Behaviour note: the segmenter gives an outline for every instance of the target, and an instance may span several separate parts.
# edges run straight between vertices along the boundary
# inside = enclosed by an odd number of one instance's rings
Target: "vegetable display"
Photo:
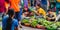
[[[46,19],[42,18],[36,18],[38,19],[33,19],[32,18],[31,23],[29,19],[25,19],[20,22],[25,23],[30,23],[31,27],[37,28],[36,27],[38,28],[45,27],[46,27],[47,30],[56,30],[58,26],[59,28],[60,26],[60,22],[55,22],[47,21]],[[38,24],[39,24],[39,25],[38,26]],[[42,25],[42,26],[41,27],[41,25]]]
[[[33,20],[31,23],[32,28],[33,27],[36,27],[38,23],[37,24],[37,20]]]
[[[29,23],[29,20],[28,19],[24,19],[20,22],[23,23]]]

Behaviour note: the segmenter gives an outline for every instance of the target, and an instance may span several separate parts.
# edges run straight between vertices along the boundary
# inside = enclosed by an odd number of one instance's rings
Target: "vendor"
[[[27,6],[25,5],[24,4],[23,14],[25,14],[27,16],[29,14],[29,10]]]
[[[56,15],[53,11],[52,13],[52,10],[48,10],[47,16],[47,20],[50,21],[55,21]]]
[[[46,18],[46,12],[44,11],[45,10],[41,8],[40,4],[37,4],[36,6],[36,10],[33,11],[37,14],[36,15],[40,17],[43,16],[43,18]]]
[[[23,15],[22,13],[22,18],[30,17],[32,14],[32,13],[29,8],[25,5],[24,4]]]
[[[29,8],[25,5],[24,6],[23,13],[25,16],[29,16],[33,14],[32,13]]]

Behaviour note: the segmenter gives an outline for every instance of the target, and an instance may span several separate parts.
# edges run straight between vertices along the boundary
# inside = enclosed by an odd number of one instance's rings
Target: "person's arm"
[[[43,9],[42,11],[44,16],[45,19],[46,17],[46,13]]]
[[[53,18],[48,17],[48,19],[52,19]]]
[[[41,15],[37,12],[39,11],[34,11],[36,15],[37,14],[39,16]]]
[[[18,27],[15,27],[15,30],[18,30]]]
[[[46,18],[46,14],[45,10],[41,8],[41,12],[44,17],[45,18]]]
[[[56,14],[54,12],[54,17],[51,19],[55,19],[56,18]]]
[[[48,14],[47,12],[47,14],[46,17],[47,15],[46,19],[49,20],[51,19]]]
[[[49,20],[53,18],[47,17]]]

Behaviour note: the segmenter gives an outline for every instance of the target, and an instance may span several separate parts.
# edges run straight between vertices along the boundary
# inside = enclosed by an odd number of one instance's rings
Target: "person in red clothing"
[[[5,3],[4,5],[5,1],[6,0],[0,0],[0,13],[6,12],[5,11]]]
[[[2,17],[6,15],[7,15],[8,9],[10,2],[9,1],[11,0],[4,0],[4,5],[3,3],[2,7],[5,8],[1,10],[5,12],[3,14]],[[4,6],[5,7],[3,7],[3,6]]]

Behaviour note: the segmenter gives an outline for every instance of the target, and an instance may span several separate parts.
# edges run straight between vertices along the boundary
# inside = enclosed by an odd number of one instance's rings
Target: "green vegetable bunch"
[[[29,20],[28,19],[24,19],[20,22],[23,23],[29,23]]]
[[[58,22],[54,23],[58,26],[60,26],[60,22]]]
[[[37,24],[37,20],[33,20],[31,23],[32,28],[33,27],[36,27],[38,23]]]
[[[58,27],[57,26],[55,23],[48,21],[47,20],[42,18],[38,18],[38,23],[39,23],[44,26],[48,29],[50,30],[54,30]]]

